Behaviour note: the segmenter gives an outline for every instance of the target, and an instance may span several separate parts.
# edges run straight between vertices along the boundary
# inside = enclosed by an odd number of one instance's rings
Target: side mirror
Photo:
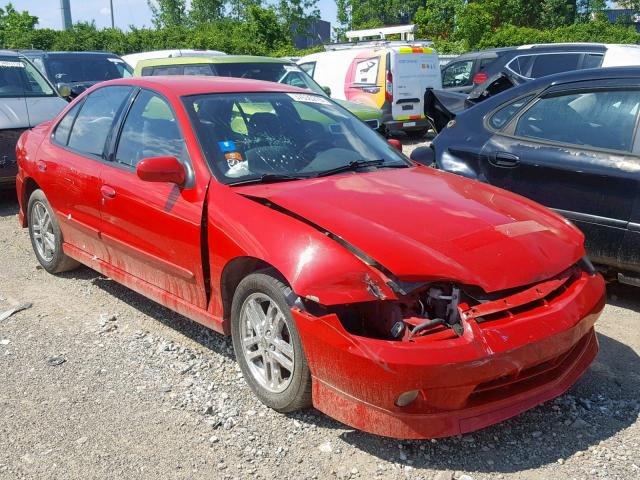
[[[399,140],[395,139],[388,139],[387,141],[389,145],[390,145],[397,150],[402,153],[403,149],[402,143]]]
[[[416,162],[427,166],[431,166],[435,161],[435,153],[433,149],[429,146],[417,147],[419,148],[414,149],[410,155],[411,160]]]
[[[56,85],[58,93],[61,97],[66,98],[70,97],[72,92],[71,91],[71,87],[67,84],[63,83],[59,83]]]
[[[321,86],[322,90],[327,94],[327,96],[331,97],[331,91],[330,87],[326,86]]]
[[[186,177],[186,168],[174,157],[153,157],[141,160],[137,165],[136,171],[139,178],[144,181],[153,182],[162,182],[173,183],[179,186],[185,185]]]

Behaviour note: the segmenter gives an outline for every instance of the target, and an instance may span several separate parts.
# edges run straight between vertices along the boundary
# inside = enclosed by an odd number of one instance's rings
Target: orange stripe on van
[[[429,54],[433,53],[433,49],[426,47],[400,47],[399,49],[399,53],[402,54],[423,53]]]

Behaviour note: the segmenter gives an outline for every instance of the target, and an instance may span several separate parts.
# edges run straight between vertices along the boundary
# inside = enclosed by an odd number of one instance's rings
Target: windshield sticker
[[[233,151],[235,152],[229,152],[225,153],[225,157],[227,160],[228,167],[230,168],[234,166],[239,163],[244,161],[241,154],[238,152]]]
[[[230,140],[226,140],[228,141],[219,141],[218,144],[219,147],[222,152],[232,152],[237,150],[234,142]]]
[[[110,62],[115,63],[123,63],[125,62],[121,59],[117,58],[107,58]]]
[[[22,62],[16,61],[0,61],[0,67],[20,68],[25,68],[25,66]]]
[[[294,100],[300,102],[310,103],[314,103],[326,105],[330,105],[332,103],[327,99],[318,95],[307,94],[295,93],[288,93],[288,96]]]
[[[284,65],[284,67],[285,71],[290,72],[301,72],[301,70],[298,66],[294,65]]]

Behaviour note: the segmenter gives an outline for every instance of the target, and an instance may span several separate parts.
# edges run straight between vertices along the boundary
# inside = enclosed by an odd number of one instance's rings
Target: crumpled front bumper
[[[461,337],[438,341],[397,342],[366,338],[348,334],[334,314],[316,317],[296,308],[292,309],[313,378],[313,404],[317,409],[350,426],[375,434],[398,438],[426,438],[443,437],[470,432],[507,419],[565,392],[586,370],[597,354],[598,346],[593,326],[605,304],[604,282],[600,276],[583,274],[549,303],[501,321],[478,323],[474,319],[464,320],[464,332]],[[417,398],[406,407],[397,406],[396,401],[402,393],[419,390]]]

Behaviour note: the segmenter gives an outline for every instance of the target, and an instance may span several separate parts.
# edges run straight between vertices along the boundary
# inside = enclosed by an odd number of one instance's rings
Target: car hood
[[[404,169],[382,170],[282,183],[233,187],[236,192],[269,205],[336,236],[370,257],[402,281],[411,282],[449,280],[479,286],[488,292],[526,285],[547,279],[567,269],[584,255],[583,236],[578,230],[556,214],[533,202],[497,188],[424,167],[413,167]]]
[[[346,100],[332,99],[337,103],[355,115],[362,120],[376,120],[374,119],[382,120],[382,110],[377,108],[366,105],[348,101]]]

